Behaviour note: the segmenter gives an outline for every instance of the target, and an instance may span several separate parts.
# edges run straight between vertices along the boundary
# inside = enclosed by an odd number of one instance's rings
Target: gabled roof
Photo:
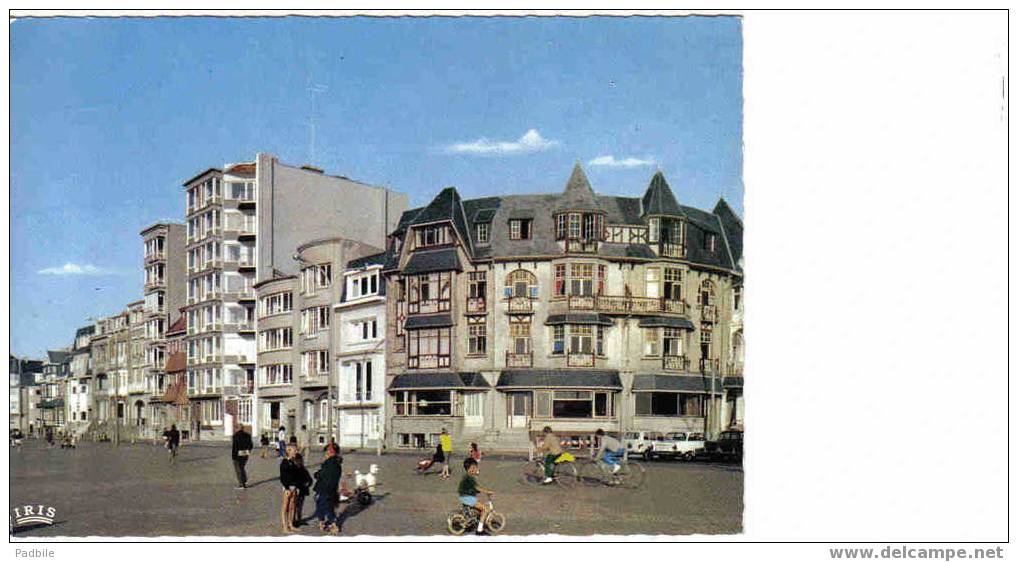
[[[48,350],[47,352],[48,358],[50,363],[55,364],[61,364],[69,360],[72,354],[66,350]]]
[[[409,224],[412,226],[444,221],[450,222],[462,241],[468,255],[473,255],[473,247],[470,230],[469,230],[461,197],[454,187],[447,187],[438,194],[427,207],[415,216]]]
[[[659,170],[654,174],[642,199],[642,215],[660,215],[683,216],[681,209],[671,189],[664,177],[663,173]]]
[[[582,210],[589,209],[597,209],[597,197],[594,192],[587,177],[582,168],[579,162],[576,162],[562,194],[558,199],[557,203],[556,210],[561,210],[578,209]]]
[[[722,197],[715,206],[712,213],[718,217],[723,227],[725,236],[732,254],[732,259],[738,264],[742,256],[743,230],[743,222],[729,205],[726,200]]]
[[[187,322],[186,315],[182,314],[169,326],[164,335],[168,336],[183,333],[185,333],[187,328]]]

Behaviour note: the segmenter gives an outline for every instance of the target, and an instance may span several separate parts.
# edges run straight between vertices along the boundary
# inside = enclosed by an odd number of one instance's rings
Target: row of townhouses
[[[208,169],[184,182],[185,222],[160,222],[142,231],[143,298],[78,330],[70,348],[51,351],[44,362],[11,358],[11,421],[26,432],[52,428],[98,439],[152,438],[175,423],[187,439],[225,440],[242,424],[261,435],[285,427],[321,444],[333,436],[345,447],[398,449],[429,446],[444,427],[461,443],[476,442],[493,449],[522,449],[544,425],[580,440],[600,428],[619,434],[637,431],[716,433],[743,424],[742,221],[722,198],[710,212],[680,204],[660,171],[633,197],[598,195],[578,163],[560,193],[462,199],[455,188],[442,189],[427,206],[409,210],[406,195],[259,154],[254,161]]]

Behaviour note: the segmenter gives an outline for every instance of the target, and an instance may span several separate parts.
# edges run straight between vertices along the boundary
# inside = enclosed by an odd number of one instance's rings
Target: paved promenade
[[[205,444],[183,447],[175,465],[169,464],[165,449],[151,444],[120,445],[83,443],[75,450],[48,449],[34,441],[27,441],[22,450],[11,450],[10,507],[25,504],[46,504],[57,508],[56,524],[19,532],[16,537],[35,538],[50,536],[281,536],[278,513],[281,491],[278,481],[278,459],[254,457],[249,463],[250,489],[236,490],[228,446]],[[731,534],[741,532],[743,476],[740,466],[695,462],[646,462],[648,482],[639,491],[580,487],[567,491],[552,487],[525,486],[517,481],[523,458],[494,457],[483,460],[479,482],[496,490],[495,507],[509,518],[504,534]],[[451,480],[413,474],[413,466],[420,457],[404,454],[344,454],[344,472],[365,471],[372,462],[381,466],[379,500],[364,509],[341,507],[342,535],[445,535],[445,515],[457,505],[455,489],[463,469],[457,460]],[[312,520],[300,531],[307,536],[320,535]],[[312,450],[311,473],[322,459]],[[305,517],[312,516],[313,500],[305,504]]]

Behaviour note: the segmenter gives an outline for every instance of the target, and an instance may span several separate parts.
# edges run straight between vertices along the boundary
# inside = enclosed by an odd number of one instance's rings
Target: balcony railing
[[[700,368],[701,372],[709,374],[720,374],[720,361],[717,359],[700,359]]]
[[[533,362],[533,356],[532,352],[522,353],[518,353],[506,352],[506,368],[528,368],[532,366]]]
[[[572,253],[593,253],[597,251],[598,247],[598,242],[596,241],[570,239],[566,240],[565,251]]]
[[[529,313],[533,312],[535,299],[531,299],[530,297],[517,297],[519,296],[506,299],[507,305],[507,309],[509,313]]]
[[[146,290],[158,288],[162,288],[166,286],[166,279],[147,279],[144,285],[144,289]]]
[[[689,361],[685,356],[678,356],[664,355],[662,361],[662,366],[664,370],[681,371],[683,372],[688,371]]]
[[[148,263],[158,261],[165,260],[166,256],[164,251],[156,251],[154,252],[150,252],[145,255],[145,262]]]
[[[595,362],[595,357],[593,353],[567,353],[567,367],[593,367]]]
[[[248,356],[244,355],[233,354],[231,355],[223,355],[222,358],[224,363],[231,364],[241,364],[254,363]]]
[[[409,356],[407,360],[407,367],[413,369],[432,369],[449,367],[450,363],[450,355],[445,355],[432,354],[428,355]]]
[[[466,310],[467,313],[482,313],[486,311],[486,299],[483,297],[473,297],[467,299]]]
[[[685,255],[684,246],[681,244],[662,242],[660,246],[660,255],[670,257],[682,258]]]
[[[701,305],[700,309],[700,313],[701,321],[710,322],[717,322],[717,309],[715,305]]]
[[[663,312],[688,315],[688,306],[684,301],[661,298],[599,295],[594,296],[578,295],[572,295],[567,298],[567,305],[570,310],[595,311],[618,314],[650,314]]]

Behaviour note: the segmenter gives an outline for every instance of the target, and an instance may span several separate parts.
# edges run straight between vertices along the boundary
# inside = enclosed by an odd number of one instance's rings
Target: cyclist
[[[544,453],[544,464],[545,478],[541,484],[549,484],[553,482],[555,463],[556,459],[563,453],[559,440],[548,425],[543,428],[543,438],[537,449],[538,454]]]
[[[594,456],[595,461],[600,459],[611,467],[612,474],[617,474],[621,469],[621,461],[625,453],[625,449],[622,443],[617,439],[609,435],[606,435],[603,429],[598,429],[595,434],[597,437],[599,444],[598,448]]]
[[[482,534],[487,508],[483,503],[477,501],[477,493],[482,493],[493,495],[494,491],[480,486],[477,482],[476,477],[479,473],[479,466],[476,460],[468,457],[463,463],[465,473],[460,482],[457,491],[460,503],[475,509],[479,511],[479,516],[477,530],[477,534]]]

